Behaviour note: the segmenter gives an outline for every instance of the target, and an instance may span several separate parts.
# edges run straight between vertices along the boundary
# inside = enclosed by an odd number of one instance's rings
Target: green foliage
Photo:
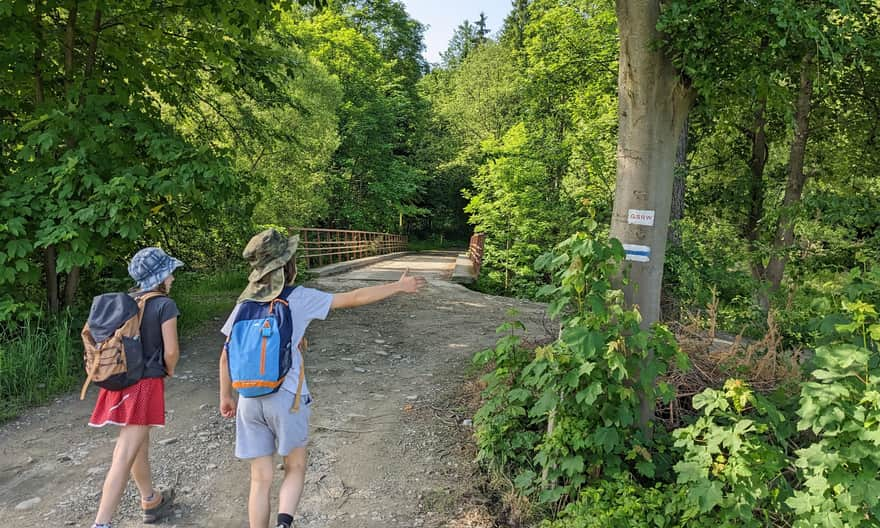
[[[386,1],[353,2],[355,9],[326,10],[295,24],[292,29],[305,50],[327,68],[328,72],[339,80],[343,102],[338,111],[339,127],[339,145],[332,157],[328,172],[327,210],[321,221],[334,227],[366,229],[379,231],[397,230],[402,217],[418,216],[425,211],[415,205],[422,191],[426,176],[413,160],[416,143],[421,135],[423,106],[416,92],[415,83],[423,67],[420,57],[422,26],[407,17],[400,3]]]
[[[874,274],[855,271],[844,291],[843,313],[826,317],[822,328],[825,334],[811,362],[813,380],[802,383],[797,411],[797,436],[790,422],[790,409],[780,409],[738,380],[727,380],[723,391],[707,389],[693,399],[693,407],[702,412],[693,424],[675,431],[676,446],[683,449],[682,460],[675,465],[679,483],[688,486],[687,500],[704,514],[731,526],[791,526],[799,527],[876,526],[880,512],[877,499],[880,488],[880,467],[877,456],[880,409],[877,377],[880,373],[880,326],[874,305],[859,299],[876,297],[880,287]],[[790,446],[803,446],[792,453]]]
[[[404,216],[418,216],[424,210],[416,205],[425,178],[414,152],[426,111],[415,86],[424,71],[422,25],[408,17],[401,3],[388,0],[276,3],[248,0],[232,4],[213,1],[197,5],[158,4],[145,11],[138,2],[83,2],[12,2],[0,10],[0,20],[8,36],[0,45],[0,180],[0,320],[24,320],[35,314],[75,304],[81,285],[89,295],[113,265],[144,245],[161,245],[199,271],[217,269],[216,263],[235,261],[257,222],[294,226],[334,223],[365,228],[396,229]],[[324,9],[302,8],[298,5],[321,5]]]
[[[83,370],[79,343],[74,340],[78,337],[70,313],[65,313],[57,318],[32,318],[20,324],[6,324],[0,334],[0,422],[13,417],[23,408],[44,402],[52,396],[68,389],[83,378]]]
[[[54,332],[42,323],[44,312],[61,313],[66,305],[79,320],[91,295],[129,287],[123,265],[140,246],[159,245],[187,263],[175,290],[182,308],[181,328],[184,333],[227,310],[242,285],[219,284],[213,279],[240,260],[241,249],[260,222],[292,227],[333,223],[362,228],[397,229],[405,216],[416,217],[425,211],[417,205],[425,175],[416,152],[427,110],[415,85],[427,68],[421,56],[423,26],[407,16],[402,4],[391,0],[264,2],[260,0],[190,4],[157,3],[149,8],[129,0],[109,4],[95,0],[26,2],[17,0],[0,5],[0,20],[6,35],[0,44],[0,206],[0,318],[9,332],[3,342],[53,340]],[[6,383],[13,370],[0,369],[0,384]],[[5,366],[20,364],[6,356]]]
[[[507,27],[517,34],[496,42],[488,40],[463,51],[465,25],[455,42],[450,43],[449,56],[456,56],[422,82],[436,116],[431,128],[442,133],[443,149],[438,149],[437,176],[454,182],[465,175],[471,184],[463,186],[468,203],[465,210],[475,231],[487,233],[483,278],[478,285],[482,290],[533,297],[542,280],[532,269],[532,261],[547,248],[561,241],[584,210],[584,201],[592,203],[603,218],[609,217],[614,177],[617,109],[616,96],[616,26],[613,5],[578,0],[571,2],[536,1],[528,7],[521,1]]]
[[[417,239],[412,237],[408,239],[407,250],[412,251],[427,251],[440,249],[443,250],[458,250],[463,251],[468,245],[468,240],[462,240],[448,239],[440,236],[427,239]]]
[[[177,273],[171,294],[178,306],[181,313],[178,326],[181,336],[185,337],[202,328],[208,321],[217,326],[217,318],[225,316],[232,310],[239,295],[246,285],[247,269],[246,268],[221,269],[208,274],[189,272]]]
[[[484,402],[474,417],[478,449],[478,459],[494,467],[533,470],[533,451],[542,434],[540,423],[534,424],[526,411],[537,401],[531,391],[516,388],[523,370],[532,360],[532,353],[524,347],[515,331],[525,329],[520,322],[512,321],[499,327],[497,332],[506,334],[497,343],[495,348],[482,351],[474,356],[474,364],[492,368],[481,380],[487,385],[482,394]]]
[[[488,233],[483,261],[487,267],[505,270],[504,290],[511,290],[511,275],[537,283],[532,264],[542,251],[541,241],[558,237],[559,226],[553,205],[555,196],[542,190],[548,176],[544,165],[529,154],[532,146],[524,124],[520,123],[509,130],[499,142],[488,140],[482,146],[494,157],[484,165],[473,181],[477,193],[472,196],[465,211],[471,213],[471,222],[477,225],[477,229]]]
[[[481,143],[489,138],[498,139],[515,122],[521,102],[522,79],[511,61],[509,49],[488,40],[469,52],[466,58],[452,70],[437,69],[423,78],[419,86],[430,106],[430,120],[427,124],[425,142],[420,148],[428,168],[429,188],[424,205],[435,212],[428,218],[432,228],[440,227],[436,219],[450,219],[448,231],[457,230],[457,236],[468,236],[471,230],[467,225],[464,209],[472,192],[474,175],[478,173],[483,159]]]
[[[693,424],[675,431],[675,446],[683,450],[682,460],[675,465],[679,483],[687,486],[687,501],[700,511],[720,520],[724,526],[767,526],[771,524],[779,504],[791,495],[788,483],[781,474],[788,462],[785,456],[787,434],[791,428],[785,428],[785,417],[770,401],[756,393],[741,380],[731,379],[725,383],[723,391],[707,389],[693,398],[693,407],[702,413]]]
[[[651,487],[644,487],[625,474],[614,478],[599,481],[582,489],[576,502],[565,507],[556,520],[543,522],[539,528],[699,528],[718,527],[717,523],[711,519],[704,519],[699,513],[698,509],[691,506],[686,499],[686,488],[670,484],[656,484]]]
[[[867,204],[877,202],[878,189],[874,175],[878,151],[872,125],[879,118],[873,95],[877,86],[879,16],[870,2],[842,2],[774,0],[756,3],[690,0],[664,3],[658,28],[664,32],[664,50],[700,94],[691,119],[686,215],[699,224],[729,226],[737,234],[724,241],[741,250],[734,275],[750,275],[773,286],[754,287],[751,296],[726,296],[720,284],[722,306],[729,305],[738,325],[726,328],[736,334],[744,326],[761,327],[756,307],[765,315],[770,305],[785,313],[791,311],[790,295],[808,297],[795,291],[815,276],[847,269],[877,253],[876,227],[879,218]],[[791,178],[792,156],[797,157],[792,128],[802,72],[812,83],[803,171],[805,181],[801,195]],[[767,264],[784,258],[786,281],[772,300],[775,278],[768,275]],[[805,345],[804,328],[790,329],[785,320],[782,330],[788,343]],[[790,224],[795,234],[791,244],[781,242],[780,230]],[[712,274],[723,270],[705,267],[701,273]],[[787,194],[794,200],[784,206],[782,198]],[[679,251],[688,253],[691,248],[684,244]],[[800,326],[803,321],[796,318],[791,323]],[[794,310],[808,312],[803,304]],[[819,73],[811,77],[814,65]]]
[[[11,37],[0,46],[3,68],[0,74],[0,98],[5,112],[0,130],[1,172],[0,203],[0,285],[5,304],[26,305],[42,277],[50,311],[74,301],[81,269],[96,271],[132,249],[142,237],[155,242],[177,218],[191,218],[205,226],[215,208],[234,201],[238,185],[226,149],[182,132],[171,123],[171,115],[195,110],[205,84],[220,93],[271,92],[285,79],[273,68],[278,65],[252,37],[261,27],[274,22],[279,10],[255,0],[228,4],[213,2],[185,8],[167,5],[144,11],[137,2],[117,2],[106,6],[99,2],[77,2],[13,2],[0,12],[0,21]],[[62,300],[59,285],[67,290]]]
[[[677,223],[681,243],[669,246],[664,271],[664,285],[667,298],[673,300],[678,310],[668,313],[668,317],[675,317],[684,312],[700,312],[717,300],[719,305],[716,321],[717,326],[732,333],[744,332],[748,336],[756,338],[763,336],[765,315],[759,310],[755,302],[754,293],[760,286],[742,261],[742,255],[748,251],[747,244],[738,237],[735,226],[723,221],[698,222],[688,217]]]
[[[862,301],[844,302],[843,307],[849,321],[835,325],[837,340],[816,349],[811,376],[814,381],[805,382],[801,388],[798,430],[811,432],[816,437],[812,443],[798,450],[795,464],[799,469],[802,480],[800,488],[785,502],[797,515],[796,528],[849,526],[854,527],[876,526],[880,521],[880,422],[880,327],[875,307]]]
[[[666,469],[661,446],[652,454],[650,443],[639,431],[639,394],[651,401],[673,395],[666,385],[653,386],[656,376],[665,372],[671,360],[687,366],[668,329],[657,324],[649,331],[641,330],[638,310],[624,308],[623,292],[612,283],[624,255],[619,241],[605,241],[595,237],[597,226],[594,221],[587,221],[586,232],[578,232],[535,261],[536,269],[551,276],[553,283],[542,288],[540,294],[550,300],[547,314],[560,320],[559,338],[531,352],[523,348],[515,335],[504,336],[495,348],[477,354],[476,363],[495,367],[486,377],[485,403],[475,418],[480,456],[493,465],[507,469],[516,475],[515,482],[523,493],[537,496],[543,502],[554,502],[574,495],[594,475],[630,470],[649,478]],[[513,324],[501,328],[506,331],[518,327]]]

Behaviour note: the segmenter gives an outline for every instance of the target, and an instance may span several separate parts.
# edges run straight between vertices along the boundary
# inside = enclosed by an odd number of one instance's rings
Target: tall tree
[[[660,298],[677,147],[679,138],[695,94],[665,52],[656,45],[662,37],[657,28],[661,4],[660,0],[616,0],[620,43],[618,87],[619,125],[617,179],[610,235],[621,240],[626,250],[630,281],[625,290],[627,302],[639,307],[642,317],[642,326],[647,328],[659,319]],[[653,390],[644,390],[640,393],[641,405],[640,424],[645,435],[650,436],[650,422],[653,418],[655,402]]]
[[[876,18],[868,15],[867,2],[857,2],[773,0],[761,3],[688,1],[671,1],[660,24],[669,37],[670,53],[691,78],[706,101],[722,115],[731,107],[739,108],[745,122],[738,126],[749,142],[749,152],[743,220],[739,228],[752,250],[752,273],[768,285],[757,298],[765,311],[769,306],[768,293],[779,289],[795,238],[795,224],[801,210],[800,202],[811,171],[804,169],[809,162],[808,141],[812,129],[810,117],[817,106],[833,100],[830,96],[839,78],[838,74],[871,54],[869,42]],[[784,193],[776,194],[765,170],[770,160],[773,141],[785,145]],[[816,97],[816,83],[818,71],[829,72],[821,77],[820,96]],[[701,39],[694,39],[693,35],[706,35]]]
[[[442,65],[447,68],[453,68],[460,64],[478,44],[477,28],[467,20],[464,20],[455,30],[445,51],[441,53]]]
[[[514,51],[522,49],[525,38],[525,29],[529,21],[529,8],[530,0],[512,0],[512,5],[511,10],[505,19],[501,32],[500,40],[509,44]]]
[[[510,94],[516,106],[498,105],[498,111],[483,117],[473,112],[452,120],[456,126],[485,131],[488,124],[500,123],[504,128],[492,127],[491,141],[484,138],[475,158],[483,160],[474,178],[474,189],[468,209],[476,230],[487,233],[486,261],[489,284],[527,295],[536,276],[531,264],[542,248],[566,238],[573,223],[583,214],[586,202],[603,217],[609,217],[613,193],[613,166],[616,122],[615,81],[617,48],[613,36],[616,32],[614,12],[608,5],[582,0],[561,4],[552,0],[538,0],[531,6],[533,17],[525,29],[526,37],[518,53],[505,40],[479,47],[452,73],[453,87],[470,87],[456,108],[474,109],[491,94]],[[512,71],[511,81],[497,74],[505,70]],[[494,63],[481,61],[496,55]],[[510,90],[519,83],[519,91]]]
[[[339,113],[339,129],[340,143],[332,158],[328,181],[330,187],[328,213],[320,222],[333,227],[378,230],[399,230],[401,217],[416,216],[424,212],[415,205],[422,191],[425,175],[415,163],[415,144],[421,132],[424,108],[414,83],[405,74],[419,68],[415,66],[400,69],[398,58],[421,46],[420,32],[412,33],[417,42],[405,44],[404,49],[383,48],[384,44],[397,42],[396,38],[379,39],[373,32],[377,26],[383,26],[381,33],[387,36],[407,33],[404,29],[386,28],[383,24],[409,23],[397,16],[403,11],[398,3],[375,2],[380,6],[390,6],[393,16],[386,18],[359,11],[329,9],[302,21],[294,30],[306,51],[339,78],[343,101]]]
[[[274,91],[287,70],[253,38],[260,28],[276,20],[280,11],[257,0],[231,4],[211,1],[193,5],[159,2],[147,9],[137,2],[106,3],[95,0],[8,2],[0,12],[0,22],[9,34],[0,45],[3,67],[0,73],[0,92],[3,102],[3,181],[0,200],[2,224],[15,227],[0,231],[0,248],[7,257],[0,266],[0,282],[11,284],[33,273],[43,274],[47,307],[53,312],[74,299],[82,268],[101,264],[146,233],[154,234],[178,214],[207,209],[220,202],[238,185],[222,149],[182,133],[162,118],[165,110],[199,105],[199,87],[208,82],[227,92],[256,89],[246,81],[259,77],[262,92]]]
[[[475,36],[477,45],[481,45],[487,42],[490,31],[488,27],[488,23],[487,18],[484,12],[480,12],[479,18],[475,24]]]

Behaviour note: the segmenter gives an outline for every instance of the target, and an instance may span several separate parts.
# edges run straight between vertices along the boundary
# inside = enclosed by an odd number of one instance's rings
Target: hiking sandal
[[[148,503],[142,500],[141,504],[143,511],[143,523],[148,524],[155,523],[168,514],[173,503],[174,495],[174,488],[160,490],[159,496]]]

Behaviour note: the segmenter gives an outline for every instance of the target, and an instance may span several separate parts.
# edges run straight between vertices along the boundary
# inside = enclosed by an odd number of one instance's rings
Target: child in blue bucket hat
[[[251,473],[248,515],[251,528],[264,528],[269,524],[271,503],[270,497],[274,470],[273,457],[276,453],[284,459],[284,475],[280,490],[276,528],[291,528],[304,485],[311,399],[304,377],[302,354],[292,354],[292,363],[277,391],[264,396],[234,398],[226,347],[223,347],[220,360],[220,411],[223,417],[236,418],[235,457],[249,461]],[[240,308],[245,301],[268,303],[281,299],[288,304],[292,318],[291,349],[298,350],[308,325],[314,320],[324,320],[331,310],[361,306],[377,302],[398,293],[416,293],[427,284],[423,276],[410,276],[405,271],[398,281],[333,294],[302,286],[292,287],[297,273],[295,253],[299,242],[298,236],[287,237],[271,228],[254,236],[244,249],[243,256],[250,263],[249,283],[239,297],[238,302],[220,332],[229,337]]]
[[[128,266],[128,273],[138,286],[128,293],[136,300],[144,302],[140,330],[145,366],[143,378],[133,385],[117,391],[100,389],[95,408],[89,421],[89,426],[100,427],[110,424],[121,427],[114,450],[111,466],[106,475],[98,510],[93,528],[109,528],[130,476],[134,479],[141,496],[144,523],[154,523],[167,514],[173,501],[174,492],[172,488],[154,489],[148,456],[151,427],[163,427],[165,423],[164,378],[173,374],[179,358],[179,348],[177,328],[178,306],[168,295],[174,280],[173,272],[184,264],[157,247],[148,247],[136,252]]]

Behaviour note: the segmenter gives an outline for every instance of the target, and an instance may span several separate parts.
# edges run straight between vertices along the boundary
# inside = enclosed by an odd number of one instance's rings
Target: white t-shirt
[[[303,337],[310,322],[315,319],[324,320],[328,315],[333,298],[333,294],[328,293],[315,289],[299,286],[292,291],[287,298],[292,317],[292,363],[281,388],[295,394],[297,388],[300,370],[303,366],[302,359],[297,347]],[[225,336],[229,336],[240,305],[237,304],[220,330]],[[303,380],[302,395],[309,394],[307,383]]]

